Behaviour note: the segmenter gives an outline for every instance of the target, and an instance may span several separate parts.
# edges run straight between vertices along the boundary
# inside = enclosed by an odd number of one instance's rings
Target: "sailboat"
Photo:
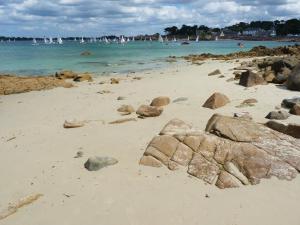
[[[190,41],[190,38],[189,35],[187,40]]]
[[[219,39],[217,35],[215,38],[215,41],[218,41]]]
[[[123,36],[121,36],[120,43],[123,44],[126,42]]]
[[[49,40],[49,44],[53,44],[54,43],[52,37],[50,37]]]
[[[159,35],[158,40],[159,42],[163,43],[164,42],[162,37],[163,36]]]
[[[35,38],[33,38],[32,43],[32,45],[38,45],[38,44]],[[10,43],[10,40],[9,41]]]
[[[169,41],[167,35],[165,38],[165,42],[168,42]]]
[[[81,44],[85,43],[85,41],[83,37],[82,37],[80,41],[80,45]]]
[[[106,36],[104,39],[104,41],[107,45],[109,42]]]
[[[198,34],[195,41],[198,42],[199,42],[199,37]]]
[[[177,40],[175,36],[174,35],[173,42],[177,42]]]
[[[135,41],[135,37],[134,38],[133,36],[132,41]]]
[[[45,37],[44,38],[44,44],[49,44],[49,40]]]
[[[149,41],[152,42],[152,38],[150,36]]]
[[[77,42],[76,36],[73,41],[76,42]]]
[[[63,42],[62,38],[58,37],[57,40],[58,45],[59,44],[63,44]]]

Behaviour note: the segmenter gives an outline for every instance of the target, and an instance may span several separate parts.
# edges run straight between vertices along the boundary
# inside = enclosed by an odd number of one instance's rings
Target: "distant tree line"
[[[228,26],[221,29],[228,29],[237,32],[242,32],[249,28],[254,28],[252,29],[259,28],[264,30],[268,30],[275,29],[278,36],[285,36],[289,34],[294,34],[292,35],[300,34],[300,20],[298,19],[290,19],[290,20],[283,21],[285,20],[278,21],[280,20],[272,21],[253,21],[249,23],[241,22],[234,25]],[[165,28],[164,31],[167,35],[181,36],[194,35],[198,32],[204,32],[208,34],[210,34],[213,32],[220,32],[221,28],[211,28],[204,25],[196,26],[198,25],[190,26],[186,25],[182,25],[181,29],[175,26]]]

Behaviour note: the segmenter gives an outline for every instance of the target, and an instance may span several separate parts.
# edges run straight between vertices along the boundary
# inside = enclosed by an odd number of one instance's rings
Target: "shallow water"
[[[121,73],[163,67],[167,63],[165,59],[169,56],[179,56],[191,54],[209,53],[220,54],[225,54],[241,50],[236,44],[240,41],[228,40],[223,40],[219,41],[202,41],[197,43],[193,42],[189,45],[182,45],[178,42],[161,43],[155,42],[144,42],[142,41],[130,42],[124,45],[116,44],[92,43],[80,44],[77,42],[65,41],[63,45],[46,45],[41,43],[38,45],[34,45],[29,41],[20,42],[0,43],[0,73],[9,73],[23,75],[46,75],[55,73],[57,71],[66,69],[81,72],[92,72],[98,74],[102,74],[116,72]],[[268,41],[264,42],[252,41],[244,41],[245,48],[241,49],[245,52],[255,46],[262,45],[269,47],[274,47],[292,44],[285,42],[274,42]],[[83,51],[89,51],[93,54],[89,56],[80,56]]]

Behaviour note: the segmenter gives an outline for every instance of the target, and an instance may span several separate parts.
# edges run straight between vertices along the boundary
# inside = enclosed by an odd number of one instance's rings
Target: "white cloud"
[[[65,36],[70,35],[99,35],[116,33],[117,34],[130,34],[162,32],[164,27],[174,25],[191,24],[217,26],[222,26],[241,21],[279,19],[299,16],[300,6],[300,0],[214,0],[210,1],[202,0],[114,0],[110,1],[106,0],[37,0],[0,0],[0,31],[2,35],[44,35],[44,34]]]

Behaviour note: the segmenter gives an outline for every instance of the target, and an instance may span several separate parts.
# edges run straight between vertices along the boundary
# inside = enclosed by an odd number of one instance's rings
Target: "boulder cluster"
[[[248,87],[265,84],[269,83],[282,84],[286,85],[288,89],[293,90],[300,91],[300,57],[295,55],[290,56],[278,57],[269,57],[262,59],[255,59],[249,62],[242,62],[240,67],[235,68],[235,80],[239,79],[239,84],[243,86]]]
[[[300,141],[292,137],[269,128],[265,126],[246,119],[228,117],[215,114],[208,122],[205,132],[194,128],[190,125],[178,119],[174,119],[169,122],[158,135],[154,137],[146,149],[140,161],[141,165],[156,167],[166,166],[171,170],[175,170],[180,168],[186,170],[188,174],[221,188],[230,188],[239,187],[245,185],[254,185],[259,183],[261,179],[266,178],[275,177],[286,180],[292,180],[297,176],[300,170]]]

